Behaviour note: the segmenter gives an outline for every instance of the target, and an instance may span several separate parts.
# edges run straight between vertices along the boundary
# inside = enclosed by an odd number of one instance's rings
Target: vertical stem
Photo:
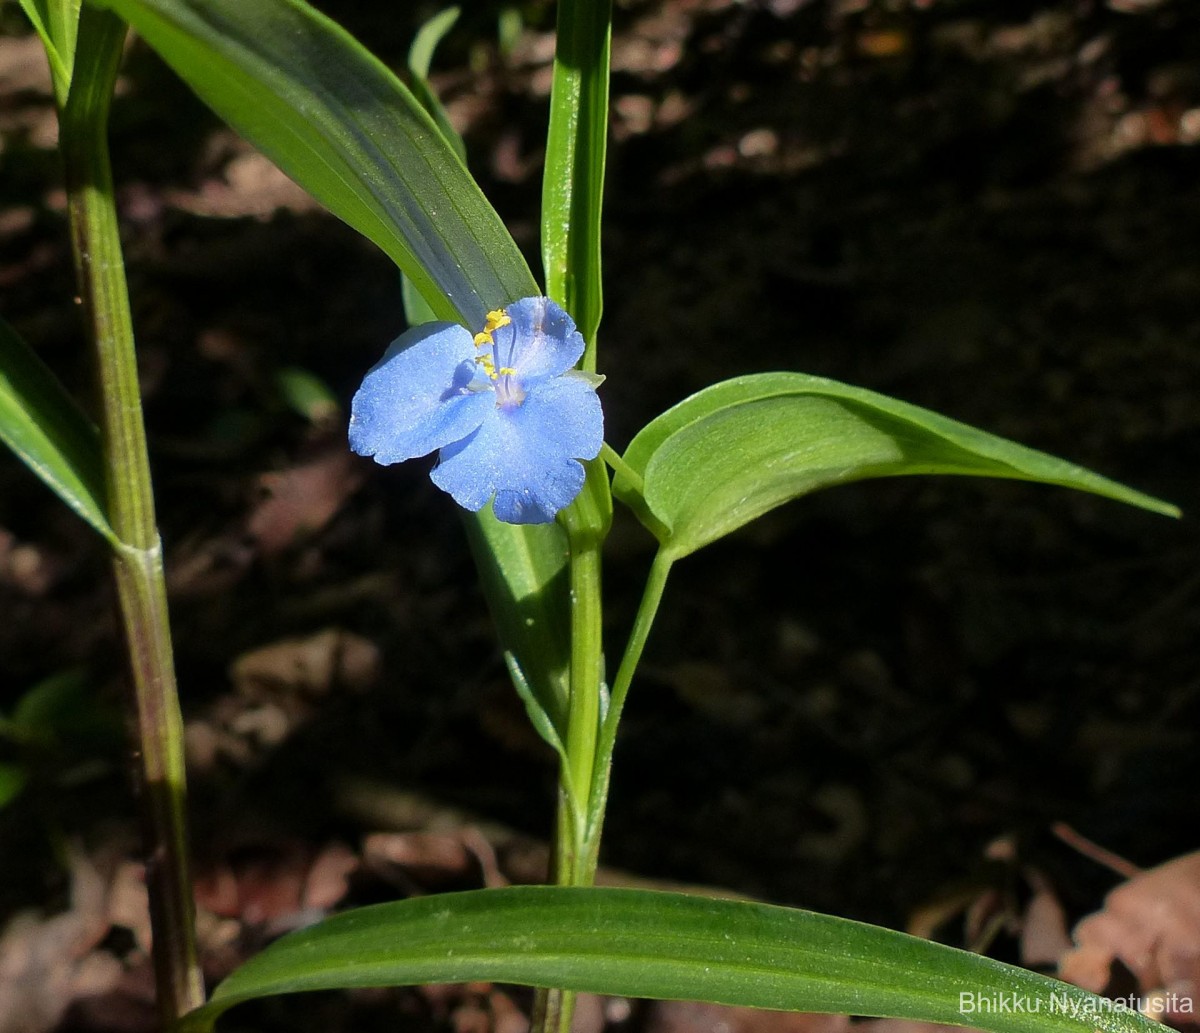
[[[566,785],[560,792],[558,816],[555,881],[560,885],[593,885],[609,787],[612,755],[621,713],[663,594],[673,559],[661,549],[653,562],[625,652],[618,670],[607,712],[601,717],[597,699],[595,734],[590,741],[590,782],[585,793],[581,783],[574,783],[576,795],[580,797],[585,826],[581,834],[576,831],[578,823],[565,803]],[[533,1033],[569,1033],[574,999],[571,993],[553,989],[540,989],[536,992],[532,1024]],[[581,624],[572,630],[588,634],[587,610],[575,607],[577,589],[573,570],[572,591],[573,619],[577,612]],[[570,855],[564,841],[574,836],[579,844]],[[571,718],[573,728],[577,711],[573,679]],[[587,584],[585,572],[589,563],[585,563],[580,573],[580,585]],[[582,765],[572,764],[573,777],[580,777]],[[598,569],[595,582],[598,608],[599,585]],[[597,648],[599,644],[599,626],[595,629]],[[568,760],[575,761],[568,744]],[[573,639],[573,651],[579,639]],[[573,665],[578,656],[573,652]]]
[[[132,327],[107,146],[107,118],[126,30],[116,17],[86,5],[81,13],[75,70],[61,121],[61,140],[77,278],[94,347],[102,396],[102,425],[110,522],[121,544],[115,548],[114,571],[129,653],[136,704],[143,819],[159,1012],[164,1026],[203,1003],[203,987],[196,954],[192,889],[188,865],[183,732],[174,673],[160,542],[156,525]]]
[[[559,516],[567,532],[570,551],[569,569],[571,622],[570,695],[562,794],[573,793],[575,808],[560,807],[557,882],[561,885],[592,885],[597,855],[596,845],[588,842],[588,818],[598,742],[603,718],[604,670],[602,639],[601,548],[611,525],[612,503],[605,463],[598,459],[585,464],[586,482],[578,499]]]
[[[586,481],[579,498],[558,516],[567,533],[569,548],[571,651],[569,671],[570,692],[564,766],[561,772],[556,830],[554,882],[559,885],[589,886],[593,883],[599,845],[588,840],[589,791],[593,783],[596,746],[601,727],[604,666],[602,640],[601,548],[611,523],[612,510],[608,476],[602,460],[585,463]],[[536,992],[532,1028],[535,1033],[569,1033],[575,995],[558,989],[547,989]]]
[[[601,643],[600,549],[598,542],[585,542],[578,550],[573,546],[570,564],[570,585],[572,644],[570,667],[571,700],[566,747],[569,768],[566,774],[570,784],[581,797],[579,815],[575,818],[568,812],[563,817],[571,823],[569,843],[563,845],[566,850],[566,871],[559,872],[558,883],[588,885],[591,881],[586,860],[586,793],[592,782],[597,737],[599,732],[602,660]]]
[[[542,248],[546,293],[570,311],[587,345],[580,366],[590,372],[596,370],[596,335],[602,312],[600,230],[607,133],[612,0],[559,0],[555,59],[542,202]],[[601,546],[612,520],[611,491],[602,461],[586,463],[587,480],[579,499],[560,516],[570,544],[571,657],[569,713],[558,812],[555,881],[560,885],[589,885],[593,882],[599,843],[588,839],[588,819],[604,690],[601,633]],[[533,1033],[569,1033],[574,996],[557,989],[536,994]]]

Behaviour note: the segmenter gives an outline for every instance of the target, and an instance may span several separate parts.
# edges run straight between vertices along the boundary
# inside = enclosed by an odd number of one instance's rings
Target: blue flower
[[[531,297],[489,313],[483,330],[475,336],[458,324],[440,321],[413,328],[401,335],[366,376],[352,402],[349,437],[352,450],[386,466],[440,450],[431,479],[467,510],[477,511],[494,499],[495,516],[510,523],[545,523],[575,499],[585,482],[581,460],[595,458],[603,442],[603,416],[595,388],[601,378],[572,369],[584,351],[584,342],[567,312],[546,297]]]

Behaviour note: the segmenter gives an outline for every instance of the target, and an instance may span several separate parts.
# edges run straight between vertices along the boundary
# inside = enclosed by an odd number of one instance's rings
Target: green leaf
[[[336,417],[340,411],[337,398],[322,379],[307,369],[293,366],[279,368],[275,375],[276,385],[284,402],[297,414],[314,424],[326,423]]]
[[[561,732],[554,719],[532,688],[514,653],[505,651],[505,660],[515,689],[525,708],[527,716],[538,735],[552,748],[564,767],[570,764],[564,743],[565,726]],[[578,800],[572,801],[578,808]]]
[[[501,640],[524,678],[524,685],[514,683],[539,733],[545,737],[545,723],[556,729],[561,741],[565,741],[567,723],[569,644],[566,565],[568,551],[565,533],[558,524],[516,525],[498,522],[489,506],[475,514],[466,514],[464,521],[485,594]]]
[[[26,733],[49,737],[62,725],[69,722],[77,713],[86,700],[86,673],[81,669],[69,669],[47,677],[23,694],[13,711],[12,725]]]
[[[339,26],[298,0],[99,0],[129,22],[189,84],[208,105],[337,216],[376,243],[396,262],[439,316],[478,329],[490,310],[539,291],[514,241],[430,116],[392,73]]]
[[[520,7],[514,3],[501,8],[497,16],[497,36],[500,53],[506,57],[510,56],[518,43],[525,26],[524,19]]]
[[[28,769],[22,765],[6,762],[0,762],[0,809],[6,806],[17,797],[27,784],[29,779]]]
[[[117,539],[107,520],[102,456],[98,431],[85,416],[53,373],[8,324],[0,320],[0,439],[71,508],[113,544]]]
[[[547,294],[570,312],[587,344],[582,368],[595,371],[595,340],[602,313],[601,250],[601,213],[607,139],[611,26],[611,0],[560,0],[547,148],[542,195],[542,252]]]
[[[540,292],[517,247],[434,120],[391,72],[334,23],[297,0],[102,0],[131,24],[212,108],[339,217],[379,245],[405,273],[405,299],[414,322],[451,318],[477,330],[491,309]],[[486,542],[499,558],[482,561],[493,611],[502,617],[502,635],[551,714],[555,712],[556,681],[552,670],[562,646],[545,642],[546,627],[553,623],[550,585],[561,566],[561,532],[556,528],[519,528],[500,525],[488,514],[469,520],[475,542]],[[506,600],[518,600],[519,621],[514,621]]]
[[[566,565],[567,547],[561,528],[554,526],[504,524],[496,519],[489,505],[477,513],[462,514],[484,591],[505,649],[505,659],[516,690],[537,732],[560,755],[566,727],[568,651]],[[418,33],[408,57],[417,95],[453,148],[465,159],[465,147],[426,78],[435,49],[458,17],[458,8],[447,9],[426,23]],[[402,277],[403,306],[410,326],[435,320],[436,315],[408,277]]]
[[[56,99],[60,107],[65,103],[71,80],[81,0],[21,0],[21,5],[43,44],[50,66]]]
[[[617,473],[613,492],[638,512],[672,559],[687,555],[786,501],[831,485],[870,478],[917,474],[955,474],[1028,480],[1084,490],[1166,515],[1179,516],[1177,508],[1076,466],[918,407],[873,392],[817,377],[794,373],[771,373],[740,377],[702,390],[655,419],[635,437],[623,458],[629,469]]]
[[[409,51],[408,64],[413,83],[413,94],[437,125],[443,136],[465,165],[466,161],[465,144],[453,126],[445,109],[428,81],[432,60],[437,47],[457,21],[461,10],[457,7],[451,7],[434,16],[420,28]]]
[[[408,66],[414,76],[423,80],[428,78],[436,49],[455,24],[460,14],[460,9],[456,6],[443,10],[425,22],[417,32],[408,54]]]
[[[465,165],[466,161],[465,143],[454,128],[443,106],[428,81],[429,70],[437,46],[457,20],[459,9],[455,7],[441,12],[425,23],[417,33],[408,55],[408,64],[413,83],[413,95],[433,120],[445,140]],[[438,315],[410,279],[402,274],[402,297],[409,326],[415,326],[436,320]]]
[[[276,942],[217,987],[210,1004],[183,1020],[188,1033],[206,1030],[224,1009],[251,998],[301,990],[489,980],[636,997],[698,1000],[775,1009],[901,1017],[974,1026],[1005,1033],[1164,1033],[1159,1024],[1079,989],[999,962],[884,929],[803,911],[746,902],[638,890],[522,887],[422,897],[348,912]],[[1040,1011],[959,1010],[963,994],[976,1001],[1023,1001]]]
[[[83,669],[73,668],[48,676],[24,693],[14,709],[8,733],[24,742],[50,746],[86,745],[93,747],[106,746],[122,742],[123,724],[119,711],[96,694]]]

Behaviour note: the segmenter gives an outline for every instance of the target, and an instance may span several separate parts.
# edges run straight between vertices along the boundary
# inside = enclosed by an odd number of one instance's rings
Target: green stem
[[[602,676],[600,579],[601,575],[600,550],[598,544],[588,543],[576,552],[573,548],[570,566],[570,580],[572,647],[570,666],[571,701],[566,747],[570,785],[579,793],[592,784],[592,769],[600,720],[600,700]],[[585,886],[589,880],[580,868],[585,828],[581,821],[572,832],[570,865],[571,883],[583,875]],[[586,799],[581,809],[586,813]]]
[[[605,442],[601,448],[600,458],[615,472],[614,486],[618,495],[645,527],[661,541],[669,539],[671,531],[652,511],[645,497],[644,478]]]
[[[607,134],[612,0],[559,0],[555,59],[542,200],[542,249],[546,293],[570,311],[586,343],[581,369],[596,371],[596,337],[602,310],[600,226]],[[561,885],[589,885],[593,882],[599,844],[587,840],[588,791],[594,780],[595,753],[604,688],[601,643],[600,548],[611,522],[611,491],[602,461],[586,463],[587,481],[579,499],[561,517],[570,545],[571,629],[570,697],[564,768],[560,781],[555,880]],[[569,1033],[574,996],[557,989],[536,994],[533,1033]]]
[[[561,516],[570,549],[569,565],[571,644],[569,675],[570,696],[565,746],[566,758],[562,778],[555,878],[559,885],[591,885],[596,853],[587,842],[588,791],[593,783],[597,738],[600,730],[604,675],[602,638],[601,548],[611,523],[611,499],[605,466],[599,460],[586,463],[586,485],[577,500]]]
[[[591,886],[598,858],[598,843],[587,839],[590,802],[586,794],[593,783],[597,740],[602,718],[604,668],[602,634],[601,547],[611,525],[612,510],[608,476],[603,463],[596,459],[585,464],[586,482],[577,500],[558,516],[566,532],[570,551],[569,565],[571,642],[568,722],[558,799],[553,880],[559,885]],[[569,1033],[575,994],[558,989],[539,989],[535,995],[532,1029],[535,1033]]]
[[[573,865],[564,873],[564,840],[575,833],[575,824],[569,820],[568,810],[562,797],[568,789],[561,790],[558,816],[557,883],[568,885],[591,885],[594,880],[609,788],[612,756],[621,713],[663,594],[673,560],[661,549],[652,565],[627,646],[620,665],[609,705],[599,729],[599,737],[595,740],[588,800],[582,804],[587,816],[587,824],[583,833],[581,851],[572,857]],[[570,1033],[574,994],[556,989],[540,989],[536,992],[532,1022],[533,1033]],[[574,696],[572,702],[572,720],[575,713]]]
[[[623,480],[627,481],[631,487],[641,494],[645,491],[643,478],[605,441],[601,449],[600,456],[607,465]]]
[[[205,1001],[196,954],[192,889],[188,865],[183,734],[174,673],[160,540],[156,525],[132,327],[108,153],[107,117],[125,36],[125,26],[112,15],[85,5],[81,15],[74,77],[61,120],[61,141],[77,277],[95,351],[102,397],[102,422],[109,520],[120,542],[114,552],[114,573],[130,658],[137,716],[143,817],[159,1014],[165,1026]]]
[[[601,835],[609,788],[612,758],[619,723],[629,690],[661,601],[673,560],[665,551],[660,549],[653,561],[625,651],[614,682],[609,706],[600,730],[589,798],[587,842],[598,846]]]

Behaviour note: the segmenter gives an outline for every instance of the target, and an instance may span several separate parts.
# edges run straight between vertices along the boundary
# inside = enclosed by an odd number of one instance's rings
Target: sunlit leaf
[[[462,513],[482,585],[498,630],[514,685],[536,730],[556,752],[562,750],[561,735],[565,735],[567,696],[568,635],[564,618],[567,608],[565,568],[567,549],[562,530],[554,525],[514,525],[497,521],[489,506],[477,513]],[[417,95],[456,152],[465,157],[465,147],[426,78],[437,46],[458,18],[458,8],[449,8],[423,25],[409,51],[409,65]],[[403,304],[410,326],[435,320],[435,313],[408,277],[402,277]]]
[[[428,80],[433,57],[437,47],[449,32],[457,20],[460,12],[459,7],[451,7],[434,16],[419,29],[409,52],[408,63],[412,81],[413,94],[437,124],[444,137],[465,164],[466,160],[465,144],[451,123],[448,115]]]
[[[534,703],[549,723],[565,736],[568,692],[569,631],[567,627],[567,545],[565,533],[557,524],[515,525],[496,520],[490,506],[476,514],[465,514],[465,525],[487,599],[505,649],[512,654],[526,682],[521,692],[527,707]]]
[[[704,389],[652,421],[634,438],[624,457],[630,472],[617,474],[613,491],[640,513],[672,559],[688,554],[789,500],[828,486],[870,478],[920,474],[953,474],[1029,480],[1091,492],[1165,515],[1178,516],[1177,508],[1065,461],[1008,441],[936,413],[860,388],[797,373],[772,373],[741,377]]]
[[[748,902],[636,890],[520,887],[421,897],[348,912],[283,939],[256,956],[217,987],[211,1003],[185,1020],[189,1033],[205,1030],[228,1007],[257,997],[304,990],[490,980],[634,997],[699,1000],[776,1009],[891,1016],[961,1024],[1007,1033],[1163,1033],[1163,1026],[1079,989],[999,962],[885,929],[813,913]],[[963,1014],[963,994],[975,1001],[1022,1001],[1026,1010],[992,1009]]]
[[[559,0],[555,59],[542,198],[542,252],[547,294],[565,307],[572,315],[588,346],[583,368],[595,370],[595,338],[602,311],[601,252],[601,212],[607,143],[611,31],[611,0]]]
[[[379,61],[335,23],[298,0],[102,0],[129,22],[216,112],[331,211],[380,246],[412,281],[440,318],[460,320],[470,328],[482,327],[487,311],[539,292],[514,241],[434,122],[403,84]]]

